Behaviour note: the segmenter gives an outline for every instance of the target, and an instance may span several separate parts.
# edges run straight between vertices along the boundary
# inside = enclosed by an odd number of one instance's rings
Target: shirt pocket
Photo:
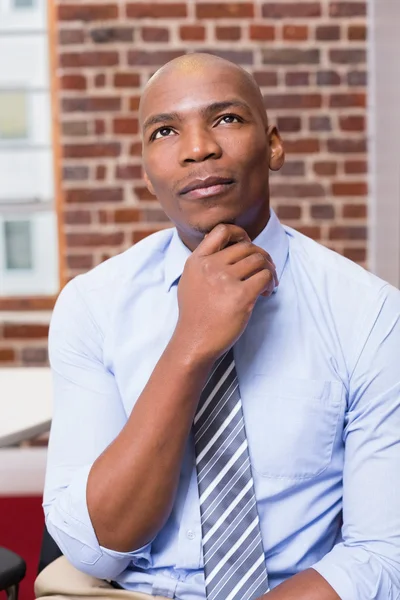
[[[330,463],[340,415],[343,413],[343,397],[344,387],[339,381],[334,381],[273,378],[263,375],[255,375],[254,383],[243,401],[246,429],[252,468],[261,476],[272,478],[299,479],[309,479],[322,473]]]

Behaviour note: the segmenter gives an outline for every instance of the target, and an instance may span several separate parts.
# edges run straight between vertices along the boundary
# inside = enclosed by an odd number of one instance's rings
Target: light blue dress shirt
[[[355,264],[287,227],[283,227],[272,210],[269,223],[254,242],[269,252],[276,265],[280,284],[270,298],[259,297],[248,325],[234,349],[255,484],[264,547],[271,588],[307,567],[313,567],[330,583],[342,600],[397,600],[400,593],[400,292]],[[176,501],[166,525],[149,545],[124,554],[99,546],[86,505],[86,481],[93,462],[121,431],[173,332],[178,318],[177,285],[189,252],[173,228],[155,234],[69,283],[60,294],[51,322],[49,346],[54,382],[55,407],[50,439],[44,502],[47,527],[63,552],[78,569],[104,579],[115,580],[127,589],[184,600],[205,599],[199,507],[192,438],[188,440]]]

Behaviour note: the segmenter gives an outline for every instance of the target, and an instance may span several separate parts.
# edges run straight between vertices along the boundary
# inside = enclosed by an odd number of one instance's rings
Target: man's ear
[[[269,141],[270,153],[269,164],[269,168],[273,171],[278,171],[282,167],[284,163],[285,157],[282,140],[277,129],[276,125],[269,125],[267,134]]]
[[[145,170],[144,173],[144,180],[147,187],[151,194],[155,196],[156,195],[154,189],[146,172]]]

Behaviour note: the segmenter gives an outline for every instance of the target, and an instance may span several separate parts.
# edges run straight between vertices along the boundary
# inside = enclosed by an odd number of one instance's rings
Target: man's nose
[[[201,162],[210,159],[218,159],[222,154],[222,149],[215,138],[210,131],[205,130],[201,128],[196,128],[182,135],[181,140],[180,162],[184,165],[184,164],[196,162]]]

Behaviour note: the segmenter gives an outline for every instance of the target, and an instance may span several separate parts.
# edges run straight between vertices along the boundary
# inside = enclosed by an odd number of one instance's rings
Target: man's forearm
[[[186,344],[173,337],[136,404],[125,427],[114,441],[94,463],[88,477],[87,492],[87,503],[90,516],[99,544],[109,549],[125,552],[144,546],[157,534],[169,516],[175,497],[184,452],[200,393],[212,364],[185,353]]]
[[[270,592],[258,600],[340,600],[340,598],[328,583],[318,572],[313,569],[309,569],[292,577],[275,588]]]

